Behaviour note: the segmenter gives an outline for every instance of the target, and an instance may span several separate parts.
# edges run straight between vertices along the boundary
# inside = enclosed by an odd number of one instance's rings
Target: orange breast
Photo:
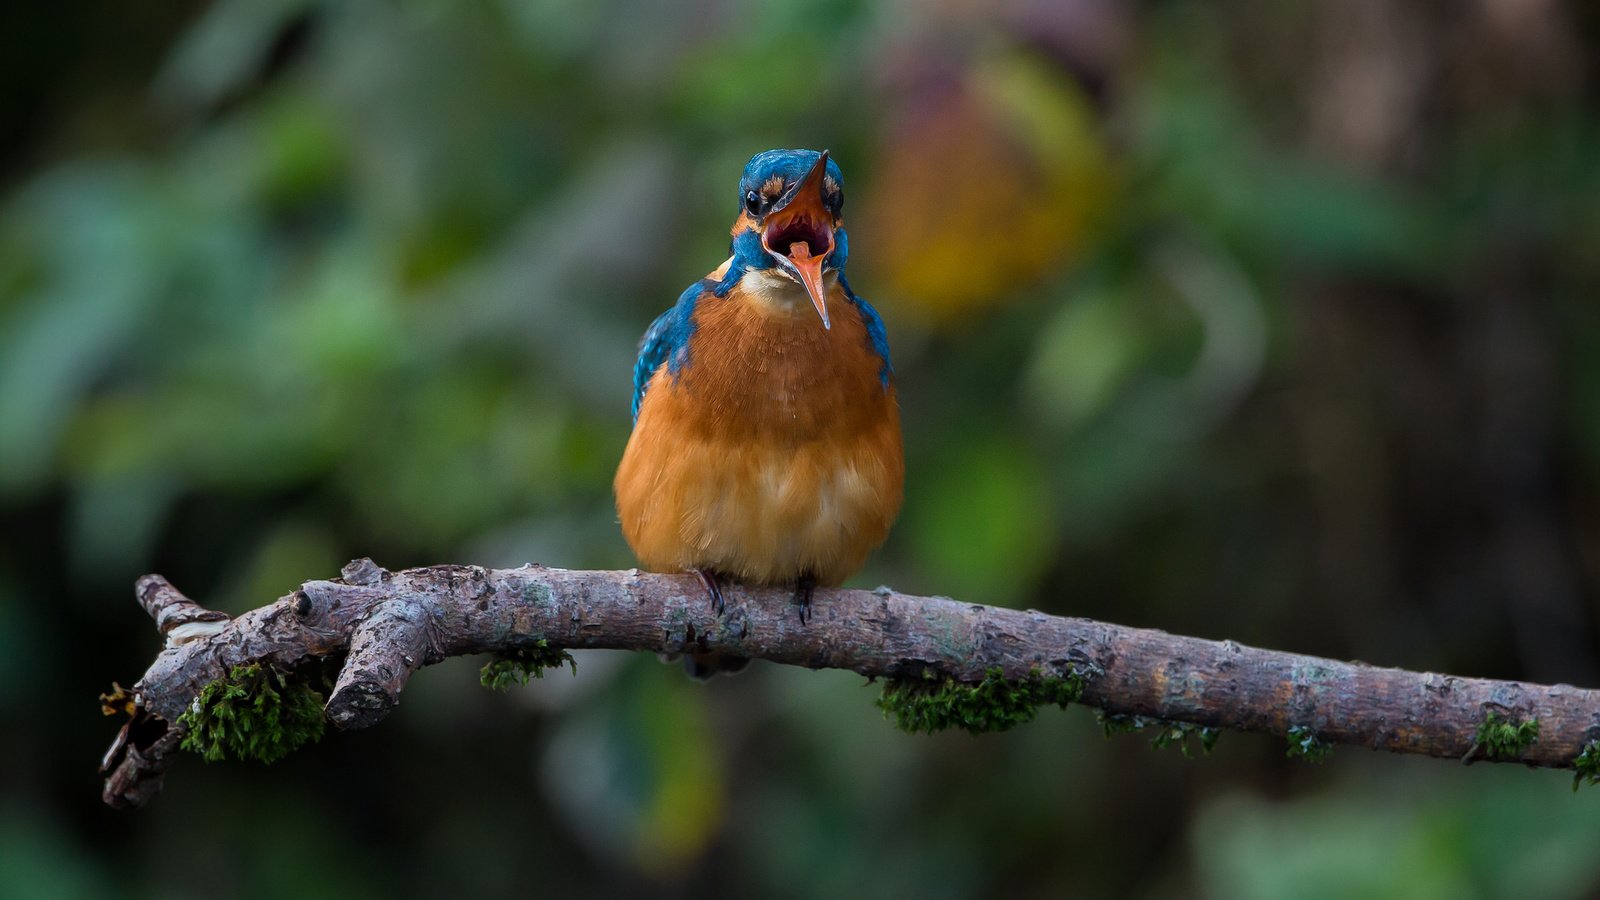
[[[665,572],[704,567],[752,584],[787,584],[809,573],[824,585],[837,584],[856,571],[886,536],[901,504],[904,466],[894,388],[881,380],[882,361],[872,350],[857,309],[835,285],[828,300],[834,328],[825,331],[815,313],[785,315],[734,291],[725,298],[705,297],[697,306],[688,362],[675,378],[663,369],[652,378],[615,480],[618,513],[627,540],[644,567]]]

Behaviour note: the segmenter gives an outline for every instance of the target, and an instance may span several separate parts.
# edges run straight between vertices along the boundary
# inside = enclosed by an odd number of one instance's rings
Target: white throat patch
[[[800,283],[781,274],[775,269],[748,270],[742,277],[739,285],[746,295],[763,308],[773,313],[791,316],[817,316],[811,300],[805,289]],[[837,272],[829,271],[824,274],[824,289],[830,292],[837,281]]]

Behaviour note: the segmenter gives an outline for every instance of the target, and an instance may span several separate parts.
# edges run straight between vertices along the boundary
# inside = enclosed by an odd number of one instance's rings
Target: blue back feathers
[[[666,361],[670,373],[675,375],[688,359],[688,343],[694,329],[692,316],[696,302],[707,285],[707,280],[701,280],[684,291],[675,305],[664,312],[654,320],[642,338],[633,374],[634,389],[631,409],[633,420],[637,421],[644,393],[655,372]]]
[[[883,321],[875,309],[865,300],[855,295],[841,271],[840,281],[846,295],[860,310],[868,337],[874,352],[881,358],[880,379],[886,387],[893,372],[886,331]]]

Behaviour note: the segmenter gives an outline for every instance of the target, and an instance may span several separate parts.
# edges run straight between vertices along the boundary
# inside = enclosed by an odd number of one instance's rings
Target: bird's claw
[[[715,573],[709,570],[696,568],[692,570],[699,579],[710,599],[715,613],[719,616],[723,615],[725,610],[725,600]]]
[[[797,584],[794,597],[794,601],[798,607],[799,618],[802,625],[807,624],[812,616],[812,598],[816,583],[814,577],[808,575],[802,577]]]

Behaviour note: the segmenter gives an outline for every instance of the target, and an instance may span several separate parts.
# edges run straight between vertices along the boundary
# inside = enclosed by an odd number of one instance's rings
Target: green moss
[[[1575,792],[1583,784],[1595,785],[1600,783],[1600,740],[1590,740],[1583,748],[1572,764],[1575,771],[1573,786]]]
[[[533,646],[519,649],[497,656],[483,667],[480,673],[480,681],[483,686],[496,690],[505,690],[514,685],[526,685],[531,679],[542,678],[544,669],[568,665],[576,675],[575,659],[566,651],[551,648],[546,639],[539,639]]]
[[[209,762],[230,758],[271,763],[306,744],[320,739],[324,730],[324,696],[305,676],[295,677],[268,666],[253,664],[233,667],[226,677],[207,684],[177,722],[186,729],[180,748],[199,753]]]
[[[1158,730],[1152,739],[1151,744],[1155,749],[1164,749],[1170,746],[1177,746],[1186,758],[1192,758],[1192,749],[1197,746],[1202,755],[1209,755],[1214,748],[1220,736],[1220,730],[1214,727],[1197,725],[1193,723],[1164,720],[1157,720]]]
[[[1154,732],[1150,745],[1155,749],[1164,749],[1176,745],[1186,758],[1192,758],[1194,750],[1198,748],[1202,755],[1210,755],[1220,737],[1220,729],[1181,721],[1126,714],[1100,712],[1097,717],[1108,739],[1117,734],[1143,731],[1151,728]]]
[[[1043,677],[1036,670],[1025,679],[1007,680],[999,668],[989,668],[981,682],[973,684],[927,674],[921,679],[891,679],[885,683],[877,705],[897,727],[909,733],[932,733],[956,727],[974,734],[1003,731],[1034,720],[1040,706],[1051,703],[1062,708],[1081,698],[1084,687],[1092,674],[1073,668],[1063,677]]]
[[[1293,726],[1287,731],[1286,757],[1300,759],[1321,765],[1331,754],[1333,745],[1318,738],[1311,728],[1304,726]]]
[[[1539,738],[1540,726],[1539,720],[1534,718],[1518,722],[1490,711],[1478,728],[1475,738],[1475,748],[1482,750],[1485,757],[1491,759],[1513,759],[1520,755]]]
[[[1154,721],[1142,716],[1099,711],[1096,718],[1104,731],[1105,737],[1109,739],[1116,734],[1137,732],[1142,730]]]

